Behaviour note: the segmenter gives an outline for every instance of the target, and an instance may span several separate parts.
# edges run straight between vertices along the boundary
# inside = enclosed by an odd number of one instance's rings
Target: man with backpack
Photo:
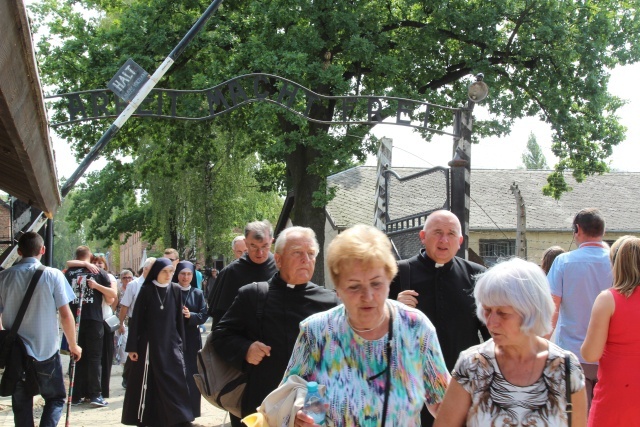
[[[275,262],[279,271],[266,282],[248,284],[239,290],[237,297],[229,309],[212,331],[213,345],[219,356],[235,367],[246,372],[248,376],[242,403],[242,416],[253,413],[267,395],[280,384],[299,332],[299,322],[311,315],[335,307],[338,302],[336,294],[310,282],[315,269],[315,262],[319,247],[313,229],[300,227],[292,227],[282,231],[275,243]],[[232,417],[232,426],[240,426],[239,419]]]

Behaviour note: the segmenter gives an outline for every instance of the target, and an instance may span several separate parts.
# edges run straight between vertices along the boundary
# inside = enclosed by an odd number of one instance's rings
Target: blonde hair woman
[[[443,396],[450,377],[446,369],[434,327],[422,312],[388,299],[390,283],[397,271],[397,264],[392,254],[390,240],[379,230],[371,226],[357,225],[336,236],[328,248],[327,263],[339,297],[343,304],[335,308],[309,317],[300,324],[300,332],[283,381],[294,374],[326,386],[328,404],[327,418],[337,427],[359,425],[396,426],[419,425],[421,408],[425,405],[435,413]],[[300,427],[313,425],[313,419],[299,411],[294,425]]]

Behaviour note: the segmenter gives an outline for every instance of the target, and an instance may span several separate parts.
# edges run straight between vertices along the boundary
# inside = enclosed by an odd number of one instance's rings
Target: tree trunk
[[[290,185],[294,191],[295,197],[295,202],[291,216],[293,224],[309,227],[315,231],[319,245],[320,251],[316,260],[315,272],[311,281],[322,286],[324,285],[324,258],[323,254],[325,223],[325,215],[324,208],[313,207],[313,193],[318,190],[326,188],[326,179],[314,174],[308,173],[307,168],[319,154],[316,149],[298,144],[293,152],[287,156],[287,169],[289,173]]]

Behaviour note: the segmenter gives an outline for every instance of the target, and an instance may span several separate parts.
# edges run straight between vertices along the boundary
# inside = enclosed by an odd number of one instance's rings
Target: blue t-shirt
[[[581,363],[585,363],[580,353],[580,348],[585,338],[593,304],[600,292],[611,287],[612,283],[612,272],[609,257],[609,247],[587,246],[583,244],[579,249],[559,255],[554,261],[548,275],[552,295],[562,298],[556,330],[555,341],[562,348],[570,351],[577,355]]]

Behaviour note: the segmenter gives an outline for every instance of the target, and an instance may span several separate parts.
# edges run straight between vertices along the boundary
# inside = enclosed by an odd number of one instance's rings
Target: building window
[[[480,255],[483,259],[486,266],[489,267],[497,263],[500,259],[515,256],[516,248],[516,244],[515,239],[480,239],[479,246]]]

